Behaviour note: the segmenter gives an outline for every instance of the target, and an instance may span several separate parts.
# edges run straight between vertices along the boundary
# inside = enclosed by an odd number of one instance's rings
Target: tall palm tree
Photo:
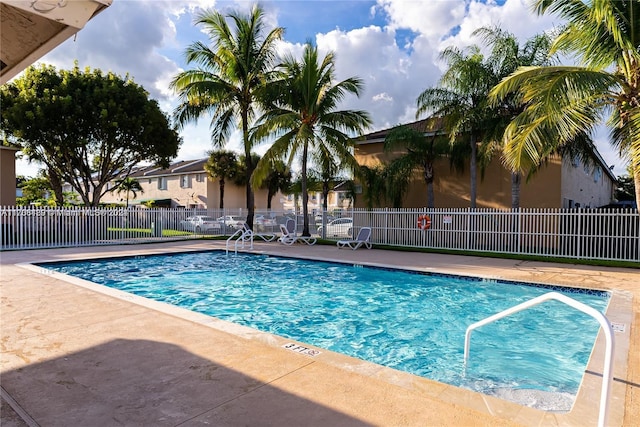
[[[125,192],[126,203],[126,207],[129,208],[129,197],[130,193],[133,194],[133,198],[135,199],[138,193],[145,193],[139,182],[135,179],[131,177],[126,177],[121,179],[116,180],[114,188],[110,191],[115,192],[119,195],[123,192]]]
[[[552,40],[550,35],[544,33],[535,36],[528,40],[521,46],[514,35],[497,27],[483,27],[474,31],[473,35],[480,36],[484,43],[491,51],[488,62],[497,78],[501,80],[516,71],[521,66],[547,66],[557,63],[557,57],[550,54]],[[505,139],[505,129],[512,120],[525,110],[525,105],[515,93],[503,98],[501,103],[492,103],[495,114],[494,126],[490,126],[490,134],[485,139],[484,151],[487,155],[481,157],[483,166],[491,160],[494,151],[502,153],[504,149]],[[520,207],[520,185],[523,174],[519,171],[512,171],[511,178],[511,208],[515,209]],[[531,169],[529,176],[536,171]]]
[[[256,4],[248,16],[235,12],[228,15],[235,25],[231,29],[225,16],[215,11],[205,11],[196,18],[196,25],[202,25],[208,34],[213,49],[200,42],[195,42],[186,49],[186,59],[188,64],[194,64],[196,68],[179,73],[172,81],[171,87],[177,91],[181,99],[181,104],[174,110],[174,117],[181,126],[204,116],[211,115],[212,142],[216,146],[223,147],[233,129],[241,128],[246,170],[250,176],[255,167],[251,155],[252,141],[249,136],[249,129],[255,117],[261,93],[271,80],[275,56],[276,42],[283,37],[284,28],[278,27],[266,33],[263,10]],[[248,210],[247,223],[252,225],[254,213],[254,191],[248,182],[246,188],[246,206]]]
[[[610,0],[590,1],[568,0],[535,0],[535,10],[539,13],[555,13],[569,22],[553,43],[552,51],[576,53],[581,57],[581,66],[523,67],[501,82],[491,93],[497,101],[516,92],[527,105],[526,109],[513,120],[507,129],[508,142],[504,150],[507,164],[513,171],[525,171],[537,166],[547,154],[568,143],[581,133],[591,133],[600,123],[605,114],[610,113],[607,124],[611,131],[611,142],[630,163],[634,179],[636,200],[640,201],[640,3],[636,0]]]
[[[433,185],[435,174],[433,165],[436,160],[452,152],[446,139],[439,135],[436,128],[437,119],[417,123],[423,128],[419,130],[408,126],[399,126],[391,130],[385,139],[384,147],[385,151],[390,152],[394,150],[401,149],[403,153],[392,161],[387,167],[388,175],[397,177],[392,180],[395,184],[390,187],[403,196],[407,189],[398,188],[399,183],[408,183],[411,176],[418,167],[421,171],[424,181],[427,186],[426,202],[429,208],[435,207]],[[396,196],[392,191],[390,198],[395,200]]]
[[[498,81],[490,65],[486,63],[484,58],[477,46],[472,46],[467,53],[454,47],[446,48],[439,57],[447,62],[448,67],[440,79],[438,87],[428,88],[420,94],[417,100],[417,117],[425,113],[430,113],[429,117],[437,117],[442,118],[444,127],[449,136],[451,144],[459,144],[462,138],[467,138],[471,150],[470,161],[470,208],[476,208],[478,146],[486,131],[492,127],[488,122],[492,115],[487,102],[487,96],[490,90]]]
[[[310,43],[306,43],[300,63],[289,54],[281,66],[283,77],[278,83],[278,87],[271,100],[271,106],[260,120],[260,125],[256,130],[256,138],[261,139],[274,134],[276,139],[258,164],[253,178],[255,186],[259,186],[266,176],[269,163],[276,159],[288,156],[290,165],[297,155],[301,162],[302,205],[304,218],[302,236],[309,236],[307,173],[309,154],[320,146],[324,146],[339,159],[345,159],[351,156],[352,135],[360,134],[372,123],[367,112],[356,110],[337,110],[338,103],[349,93],[359,96],[362,89],[362,80],[354,77],[335,83],[335,61],[333,53],[329,53],[320,61],[317,49]]]
[[[238,173],[238,158],[234,152],[225,150],[221,150],[217,151],[210,151],[208,159],[204,166],[204,169],[211,178],[219,180],[219,208],[224,209],[224,196],[226,180],[229,179],[234,179]]]

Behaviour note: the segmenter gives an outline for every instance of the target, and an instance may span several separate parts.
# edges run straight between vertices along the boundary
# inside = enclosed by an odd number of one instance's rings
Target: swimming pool
[[[231,257],[216,251],[59,263],[46,263],[41,266],[138,295],[166,302],[206,314],[439,381],[491,394],[500,394],[500,390],[533,389],[574,396],[582,378],[599,326],[595,320],[554,301],[544,304],[474,331],[472,356],[466,371],[463,365],[464,333],[468,325],[499,311],[549,291],[549,287],[517,285],[513,282],[416,273],[268,256],[242,254]],[[570,292],[565,288],[553,288],[603,312],[607,306],[608,294],[603,292]]]

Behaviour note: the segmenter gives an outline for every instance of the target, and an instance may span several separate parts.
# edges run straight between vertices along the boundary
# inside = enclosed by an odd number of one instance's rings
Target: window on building
[[[204,182],[205,180],[205,174],[203,173],[198,173],[200,174],[196,174],[196,181],[199,182]]]
[[[190,175],[181,175],[180,178],[180,187],[183,188],[191,188],[191,179]]]
[[[160,190],[167,190],[167,178],[165,177],[159,177],[158,180],[158,184],[157,188]]]

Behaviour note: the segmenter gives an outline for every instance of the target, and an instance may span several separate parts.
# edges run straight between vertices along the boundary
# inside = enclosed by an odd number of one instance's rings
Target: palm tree
[[[219,180],[219,196],[220,198],[219,205],[220,210],[224,208],[224,195],[226,179],[233,179],[238,173],[238,158],[234,152],[225,150],[221,150],[217,151],[212,151],[209,153],[209,157],[204,167],[205,170],[211,178]]]
[[[209,35],[214,50],[200,42],[195,42],[186,49],[186,59],[188,64],[195,64],[196,68],[179,73],[172,81],[171,87],[177,91],[181,99],[181,104],[174,110],[174,117],[181,126],[202,117],[211,115],[212,141],[215,146],[223,146],[234,129],[239,127],[241,131],[247,172],[249,177],[255,168],[251,155],[252,141],[249,137],[249,129],[255,117],[261,92],[265,90],[272,78],[276,42],[282,37],[284,30],[280,26],[265,34],[264,11],[257,5],[252,8],[250,15],[243,15],[235,12],[228,15],[235,25],[233,29],[228,25],[224,15],[215,11],[205,11],[196,18],[196,25],[202,25]],[[246,188],[247,223],[252,225],[254,213],[254,191],[248,182]]]
[[[556,13],[569,22],[552,44],[552,51],[576,53],[581,57],[581,66],[523,67],[501,82],[491,93],[496,102],[515,92],[528,106],[507,126],[506,163],[514,171],[524,171],[537,167],[548,153],[564,146],[581,133],[590,134],[606,114],[610,113],[607,124],[611,131],[612,143],[630,163],[634,178],[636,200],[640,201],[640,5],[637,0],[612,0],[590,1],[564,0],[535,0],[535,8],[538,13]]]
[[[444,130],[448,133],[451,144],[459,144],[463,136],[469,137],[468,142],[471,149],[470,162],[470,208],[476,208],[477,178],[477,166],[478,146],[486,131],[492,127],[488,122],[493,115],[488,106],[487,97],[490,90],[498,81],[489,64],[485,62],[484,58],[477,46],[472,46],[467,53],[454,47],[446,48],[439,57],[447,62],[448,68],[442,76],[439,82],[439,87],[428,88],[420,94],[417,100],[417,117],[424,113],[430,113],[430,117],[443,119]]]
[[[328,146],[324,145],[320,145],[312,154],[312,159],[317,169],[316,174],[321,183],[322,204],[323,212],[327,212],[328,208],[328,198],[329,192],[339,183],[348,180],[340,175],[348,164],[351,170],[357,169],[357,163],[353,155],[349,152],[347,158],[343,158],[341,163],[338,163],[338,158],[330,151]]]
[[[267,197],[267,209],[271,210],[272,204],[272,200],[278,191],[283,192],[288,191],[291,186],[292,180],[292,172],[282,160],[276,160],[271,165],[269,173],[263,182],[263,187],[267,189],[268,192]]]
[[[488,61],[496,77],[501,80],[516,71],[519,67],[536,65],[541,66],[552,65],[557,62],[557,58],[550,54],[551,38],[548,34],[539,34],[530,39],[522,46],[513,34],[496,27],[483,27],[473,32],[473,34],[481,37],[485,45],[492,49]],[[505,142],[504,138],[505,130],[509,123],[525,109],[525,105],[520,98],[514,95],[506,97],[499,103],[492,104],[495,114],[495,126],[491,126],[491,135],[486,136],[484,151],[487,155],[483,157],[482,167],[491,160],[494,151],[503,152]],[[512,183],[511,188],[512,195],[511,200],[512,210],[520,207],[520,186],[522,175],[520,171],[512,171],[511,178]],[[536,171],[530,170],[529,177]]]
[[[433,185],[435,175],[433,165],[435,160],[451,153],[448,141],[438,134],[436,127],[438,121],[430,120],[416,123],[424,129],[419,130],[408,126],[399,126],[391,130],[385,139],[384,149],[388,152],[401,149],[403,153],[392,161],[386,168],[388,176],[393,178],[388,189],[393,190],[389,193],[390,199],[394,200],[398,198],[402,199],[408,188],[400,186],[403,183],[407,184],[416,169],[420,167],[427,189],[426,203],[429,208],[435,207]]]
[[[358,170],[356,175],[362,186],[362,191],[365,204],[370,211],[374,205],[379,205],[382,199],[382,195],[386,193],[385,188],[385,175],[386,177],[385,169],[382,165],[378,165],[371,167],[362,164]]]
[[[129,194],[132,193],[134,200],[137,196],[137,192],[144,193],[144,191],[139,182],[135,179],[131,177],[127,177],[120,179],[116,180],[115,187],[110,191],[115,192],[119,195],[124,191],[126,195],[126,207],[129,208]]]
[[[274,134],[276,139],[264,155],[257,167],[253,178],[255,186],[259,186],[268,173],[268,166],[274,160],[288,155],[290,165],[296,156],[300,155],[301,167],[300,173],[301,181],[302,203],[304,219],[302,235],[309,236],[307,177],[307,166],[310,153],[322,145],[339,159],[347,159],[351,154],[350,150],[352,143],[350,134],[361,134],[371,122],[367,112],[356,110],[335,110],[339,103],[348,92],[360,96],[362,88],[362,79],[352,77],[334,84],[335,76],[334,54],[329,53],[320,62],[317,49],[310,43],[306,43],[301,62],[288,54],[281,66],[283,77],[278,83],[277,91],[272,94],[271,106],[260,120],[260,125],[256,130],[256,138],[261,139]]]

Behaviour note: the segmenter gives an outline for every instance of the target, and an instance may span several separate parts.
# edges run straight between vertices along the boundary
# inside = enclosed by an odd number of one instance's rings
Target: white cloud
[[[466,5],[465,0],[433,0],[427,1],[405,0],[378,0],[378,5],[389,17],[389,24],[392,29],[405,28],[421,34],[434,42],[438,40],[452,30],[460,21],[464,17]]]
[[[434,82],[439,72],[432,63],[430,54],[424,55],[418,52],[410,53],[398,46],[395,39],[395,31],[389,28],[371,26],[346,32],[337,30],[315,36],[319,50],[325,52],[331,50],[336,53],[336,67],[338,80],[354,76],[360,77],[364,82],[364,92],[359,99],[352,97],[346,99],[342,108],[362,109],[369,112],[373,120],[373,130],[395,125],[402,121],[414,120],[415,100],[420,91],[426,86],[425,81]],[[380,100],[379,94],[385,94],[385,102],[373,102],[374,97]]]
[[[388,102],[392,102],[394,98],[387,93],[383,92],[384,93],[375,94],[372,98],[372,99],[375,103],[377,101]]]

